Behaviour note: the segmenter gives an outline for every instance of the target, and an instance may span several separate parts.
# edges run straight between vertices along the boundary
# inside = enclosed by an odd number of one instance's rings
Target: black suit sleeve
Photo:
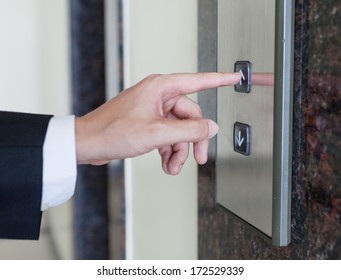
[[[17,239],[39,239],[41,217],[42,175],[43,145],[49,121],[52,116],[44,115],[29,114],[5,112],[0,112],[0,238]]]

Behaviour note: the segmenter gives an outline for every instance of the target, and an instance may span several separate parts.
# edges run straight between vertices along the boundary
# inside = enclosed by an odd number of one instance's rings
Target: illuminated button
[[[249,93],[251,90],[251,63],[248,61],[237,61],[234,66],[234,71],[236,72],[240,72],[242,77],[239,83],[234,86],[235,91],[238,92],[245,93]]]

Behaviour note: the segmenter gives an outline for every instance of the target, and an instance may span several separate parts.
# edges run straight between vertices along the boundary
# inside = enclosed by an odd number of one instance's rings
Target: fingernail
[[[215,136],[218,132],[219,128],[217,124],[218,123],[214,123],[216,122],[210,120],[208,124],[209,128],[209,132],[208,137],[211,138]]]

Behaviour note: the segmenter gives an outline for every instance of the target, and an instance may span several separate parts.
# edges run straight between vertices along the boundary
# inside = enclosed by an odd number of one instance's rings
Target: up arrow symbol
[[[241,75],[240,83],[238,84],[242,85],[243,81],[245,81],[245,77],[243,73],[242,69],[240,69],[239,72]]]
[[[241,137],[241,131],[238,132],[238,138],[236,135],[236,140],[239,147],[241,147],[241,146],[244,141],[244,137]]]

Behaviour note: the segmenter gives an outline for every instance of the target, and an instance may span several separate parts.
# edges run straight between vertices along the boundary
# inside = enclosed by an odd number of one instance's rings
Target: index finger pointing
[[[167,97],[172,98],[179,95],[185,95],[205,90],[219,87],[224,86],[228,86],[233,85],[240,82],[241,77],[241,73],[220,73],[210,72],[208,73],[177,73],[175,74],[161,75],[165,82],[167,81],[165,89],[166,91]]]

